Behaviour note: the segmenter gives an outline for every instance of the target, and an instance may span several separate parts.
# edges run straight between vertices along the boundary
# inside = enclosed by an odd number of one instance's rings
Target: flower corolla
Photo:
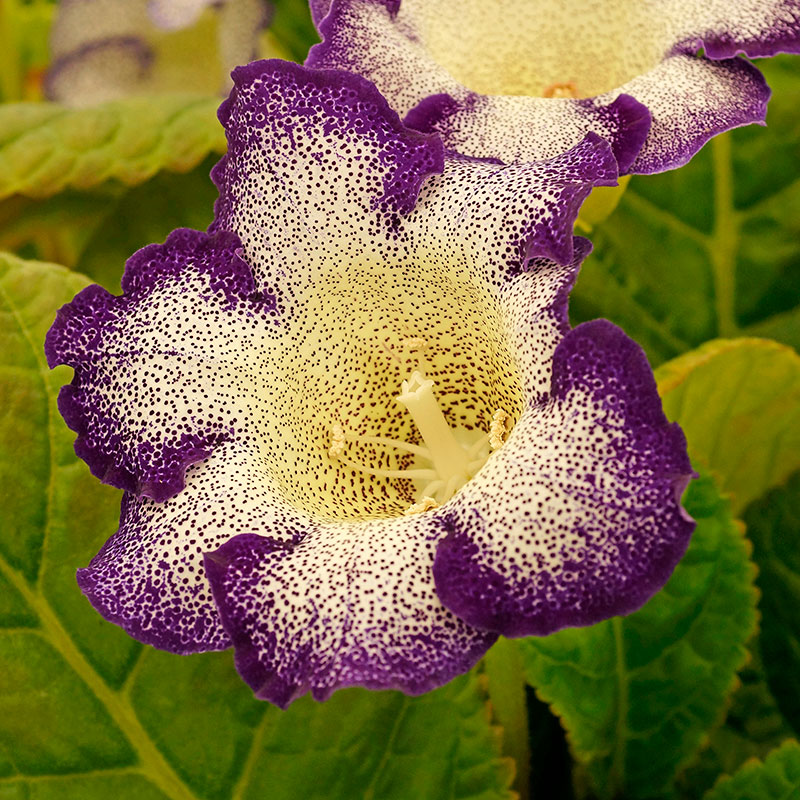
[[[230,148],[212,174],[221,192],[209,233],[181,230],[135,254],[127,264],[120,297],[90,286],[60,311],[47,339],[48,363],[72,365],[76,376],[60,395],[60,411],[77,434],[76,449],[98,477],[125,490],[119,529],[77,579],[97,611],[142,641],[182,654],[234,646],[237,668],[258,696],[283,707],[308,690],[319,700],[349,684],[423,693],[471,667],[499,635],[544,634],[635,610],[663,585],[687,546],[693,524],[679,504],[691,471],[681,430],[664,418],[651,370],[639,346],[606,320],[568,328],[566,299],[589,243],[570,234],[580,204],[593,186],[614,184],[618,168],[608,143],[592,134],[556,159],[513,166],[448,154],[438,137],[406,129],[373,86],[359,76],[267,60],[235,70],[233,92],[220,111]]]

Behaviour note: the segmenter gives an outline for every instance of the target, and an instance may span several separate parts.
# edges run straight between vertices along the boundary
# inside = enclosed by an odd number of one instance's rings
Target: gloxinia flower
[[[324,41],[310,49],[307,66],[348,69],[371,79],[396,111],[416,130],[440,132],[447,147],[467,155],[496,157],[508,162],[552,157],[578,142],[588,130],[597,132],[612,144],[622,172],[655,173],[685,164],[712,137],[731,128],[764,120],[769,91],[759,71],[737,53],[757,58],[783,52],[800,52],[800,2],[796,0],[620,0],[588,1],[516,0],[500,3],[466,0],[311,0],[312,13]]]
[[[284,707],[307,690],[319,699],[348,684],[421,693],[470,668],[499,635],[544,634],[635,610],[663,585],[688,543],[693,524],[679,504],[691,471],[681,430],[664,419],[650,368],[640,348],[605,320],[568,329],[565,300],[589,243],[570,234],[579,205],[593,185],[614,183],[617,166],[607,143],[593,134],[560,158],[511,166],[446,154],[438,137],[407,130],[372,85],[357,76],[268,60],[235,70],[233,94],[220,110],[230,149],[213,173],[221,193],[210,233],[181,230],[135,254],[127,264],[120,298],[90,286],[60,311],[45,344],[49,363],[74,366],[75,378],[59,397],[60,410],[77,435],[76,450],[99,478],[126,490],[119,528],[77,580],[97,611],[143,641],[180,654],[234,646],[237,668],[258,696]]]
[[[60,0],[50,38],[52,62],[43,83],[47,98],[72,106],[85,106],[136,94],[168,92],[192,92],[215,94],[230,89],[229,73],[238,64],[246,63],[256,57],[261,32],[269,21],[270,7],[266,0],[93,0]],[[214,13],[202,14],[208,6],[213,6]]]

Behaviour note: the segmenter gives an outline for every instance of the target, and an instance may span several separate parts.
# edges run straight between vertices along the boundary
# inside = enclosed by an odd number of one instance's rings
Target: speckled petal
[[[291,310],[296,294],[325,279],[336,280],[342,265],[396,259],[396,251],[414,235],[412,259],[420,258],[425,247],[475,250],[480,242],[479,258],[500,273],[535,255],[546,255],[565,264],[572,259],[572,225],[582,202],[594,185],[614,185],[617,177],[617,165],[607,143],[591,133],[568,152],[544,162],[509,166],[443,154],[439,138],[405,129],[372,85],[358,77],[335,71],[315,71],[284,62],[266,60],[234,71],[235,89],[219,114],[229,133],[229,153],[212,173],[220,190],[214,227],[236,231],[242,240],[247,261],[253,266],[258,287],[274,293],[282,310]],[[421,187],[424,198],[435,197],[415,205]]]
[[[419,694],[439,686],[472,667],[496,639],[496,634],[475,630],[444,608],[435,593],[431,573],[438,527],[430,516],[354,523],[314,524],[294,543],[253,535],[239,535],[206,558],[206,568],[224,625],[236,649],[236,668],[258,696],[285,708],[292,700],[310,691],[317,700],[325,700],[335,689],[356,685],[376,689],[400,689],[410,694]]]
[[[327,3],[328,12],[317,25],[322,42],[311,47],[305,65],[317,69],[343,69],[363,76],[375,84],[393,108],[402,116],[428,95],[446,93],[460,98],[465,89],[430,53],[416,23],[400,24],[396,14],[402,6],[400,0],[334,0]]]
[[[238,434],[236,413],[222,419],[214,408],[224,402],[235,407],[234,399],[242,393],[242,374],[228,371],[231,365],[221,365],[219,357],[228,352],[234,364],[249,320],[263,320],[273,306],[261,299],[249,300],[253,292],[252,274],[238,256],[239,240],[229,232],[210,237],[194,231],[178,230],[162,245],[151,245],[137,252],[126,265],[122,297],[115,297],[97,285],[88,287],[60,310],[45,342],[49,365],[66,364],[76,369],[72,384],[62,388],[58,405],[67,423],[78,433],[75,449],[98,478],[117,487],[158,500],[169,498],[183,489],[185,467],[208,456],[214,445]],[[226,351],[219,336],[222,330],[228,330]],[[165,321],[163,308],[171,315]]]
[[[648,72],[624,85],[622,90],[646,102],[653,118],[650,133],[629,171],[641,174],[653,173],[675,168],[687,163],[707,141],[722,132],[751,123],[764,124],[770,91],[761,73],[751,63],[739,58],[713,62],[690,55],[676,54]]]
[[[622,94],[614,98],[592,98],[584,99],[489,96],[470,93],[459,101],[446,94],[432,95],[424,99],[407,114],[404,121],[408,126],[425,133],[439,133],[450,149],[471,156],[491,155],[508,163],[524,162],[532,157],[549,158],[569,150],[590,131],[609,142],[622,174],[629,170],[647,139],[651,124],[651,112],[630,95]]]
[[[730,58],[741,52],[753,57],[800,51],[800,4],[795,0],[748,0],[744,2],[683,0],[655,3],[621,0],[601,3],[578,0],[559,4],[548,0],[505,0],[497,5],[471,0],[402,0],[390,4],[373,0],[337,0],[319,4],[314,16],[324,41],[310,50],[307,66],[348,69],[372,80],[409,125],[425,132],[439,131],[447,147],[471,156],[498,158],[508,162],[542,159],[575,144],[589,130],[611,142],[623,172],[650,172],[673,168],[686,162],[710,136],[733,127],[763,121],[768,92],[756,70],[744,60]],[[642,105],[653,114],[653,129],[640,159],[634,158],[647,133]],[[629,95],[620,106],[621,94]]]
[[[692,54],[702,47],[707,57],[714,59],[728,59],[738,54],[743,54],[751,58],[772,56],[778,53],[800,53],[800,3],[796,0],[740,0],[733,4],[726,0],[672,0],[670,13],[678,33],[673,36],[677,42],[673,51]]]
[[[270,528],[274,537],[292,538],[290,515],[284,512],[256,449],[236,443],[224,443],[208,459],[187,469],[185,489],[178,496],[162,502],[126,494],[123,499],[119,528],[86,568],[78,570],[78,584],[101,616],[118,625],[140,641],[180,654],[225,649],[231,645],[214,604],[203,565],[203,554],[218,547],[239,533]]]
[[[506,444],[449,504],[441,520],[449,533],[439,546],[434,566],[437,591],[444,604],[467,622],[509,636],[546,635],[564,627],[587,625],[636,610],[662,587],[686,549],[694,524],[680,506],[680,497],[692,474],[681,429],[664,418],[652,373],[641,348],[609,322],[602,320],[584,324],[567,334],[557,346],[552,363],[552,388],[548,397],[532,397]]]

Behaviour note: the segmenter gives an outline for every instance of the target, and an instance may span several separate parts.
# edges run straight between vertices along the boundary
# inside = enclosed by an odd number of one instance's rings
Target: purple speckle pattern
[[[258,696],[284,708],[303,693],[311,692],[316,700],[325,700],[334,689],[355,685],[378,689],[394,688],[416,695],[438,687],[473,666],[497,638],[495,633],[477,630],[453,615],[438,601],[431,575],[437,532],[434,518],[427,516],[352,523],[312,524],[300,539],[289,543],[263,536],[241,534],[206,557],[206,568],[223,622],[236,650],[236,668]]]
[[[460,102],[446,94],[428,96],[408,112],[404,120],[406,125],[422,132],[439,134],[450,149],[473,156],[489,154],[511,163],[525,162],[531,158],[530,128],[541,124],[542,118],[548,118],[551,127],[549,144],[540,148],[538,158],[556,155],[568,149],[589,132],[608,141],[617,160],[620,173],[628,172],[646,140],[651,127],[651,115],[647,108],[629,95],[620,94],[614,100],[591,98],[581,100],[507,97],[495,97],[469,93]]]
[[[117,487],[161,502],[183,490],[186,467],[209,456],[213,446],[235,435],[237,419],[221,420],[214,412],[205,384],[209,367],[196,363],[202,349],[209,358],[209,348],[191,340],[191,331],[182,334],[183,323],[177,317],[173,323],[177,334],[168,338],[153,324],[162,312],[155,298],[164,293],[179,300],[172,313],[190,316],[204,309],[234,317],[241,312],[259,316],[271,310],[271,303],[255,296],[251,272],[238,255],[240,244],[236,236],[227,232],[213,236],[183,229],[173,232],[164,244],[145,247],[129,259],[122,281],[123,295],[118,298],[97,285],[89,286],[61,309],[47,336],[45,350],[50,367],[63,363],[75,369],[74,381],[59,394],[59,408],[68,425],[77,433],[75,452],[86,461],[96,478]],[[188,298],[202,308],[186,309]]]
[[[618,167],[609,143],[591,132],[566,153],[540,162],[507,165],[445,153],[437,137],[408,130],[363,78],[264,61],[236,71],[234,93],[220,112],[230,138],[230,152],[214,172],[221,193],[210,234],[178,230],[164,244],[147,247],[128,261],[120,298],[92,286],[61,310],[47,339],[47,359],[76,369],[63,409],[93,470],[127,489],[118,530],[77,579],[98,611],[144,642],[182,654],[234,645],[237,667],[258,696],[284,707],[306,691],[321,700],[339,687],[353,685],[423,692],[470,668],[505,627],[476,620],[447,575],[476,575],[475,592],[494,574],[509,586],[507,604],[521,603],[523,619],[595,620],[597,608],[569,618],[567,598],[526,594],[520,564],[537,563],[538,545],[523,538],[561,514],[519,503],[518,490],[534,474],[541,496],[559,497],[571,533],[555,556],[545,543],[541,574],[557,577],[580,555],[572,546],[577,536],[610,574],[629,576],[604,590],[608,608],[629,608],[632,591],[640,599],[665,581],[692,524],[680,514],[679,487],[690,475],[680,432],[658,437],[660,409],[646,360],[631,355],[632,386],[618,359],[636,347],[619,330],[573,357],[569,343],[591,329],[568,333],[566,298],[590,244],[571,236],[572,223],[591,186],[614,184]],[[503,408],[515,425],[508,441],[448,503],[420,515],[404,516],[418,490],[406,476],[365,474],[327,456],[335,424],[354,435],[420,442],[416,427],[395,400],[403,380],[420,357],[449,425],[475,437],[487,433],[494,409]],[[403,470],[414,460],[373,440],[352,444],[347,457],[372,468]],[[614,562],[609,546],[622,518],[636,531],[635,570]],[[638,457],[637,445],[658,468],[673,460],[672,493],[652,490],[653,468]],[[592,467],[593,482],[563,474],[548,447],[563,447],[571,469]],[[628,493],[618,516],[605,507],[617,492]],[[443,572],[443,558],[470,550]],[[519,532],[520,543],[508,549],[507,531]],[[425,355],[409,355],[409,340]]]
[[[274,294],[281,311],[293,308],[293,287],[318,279],[330,268],[331,253],[344,262],[383,259],[386,264],[398,261],[398,252],[412,236],[440,246],[445,229],[462,240],[479,238],[493,269],[501,273],[528,258],[543,254],[565,264],[572,259],[572,225],[581,204],[593,186],[617,184],[617,165],[609,144],[592,133],[566,152],[540,162],[503,166],[492,160],[445,155],[438,136],[408,130],[371,84],[360,77],[336,71],[312,70],[280,61],[255,62],[234,72],[235,89],[219,112],[229,136],[229,152],[211,173],[220,191],[213,228],[237,232],[259,288]]]
[[[546,635],[565,627],[589,625],[612,616],[634,612],[663,586],[688,545],[695,524],[680,507],[680,497],[692,475],[682,430],[664,417],[651,370],[640,347],[609,322],[601,320],[583,324],[565,335],[553,352],[550,392],[533,392],[507,444],[454,499],[440,519],[447,534],[438,547],[434,569],[437,591],[444,604],[468,623],[509,636]]]
[[[686,163],[709,138],[731,128],[764,121],[769,92],[757,70],[737,54],[759,57],[800,50],[800,3],[796,0],[666,0],[656,6],[625,0],[589,4],[574,0],[556,5],[548,0],[513,0],[501,10],[479,0],[404,0],[392,12],[373,0],[334,0],[318,4],[314,18],[323,41],[310,49],[307,66],[346,69],[372,80],[411,128],[440,133],[447,148],[470,156],[498,158],[507,163],[546,158],[570,148],[590,130],[608,139],[618,157],[621,173],[652,173],[674,168]]]
[[[713,137],[730,129],[748,124],[764,124],[770,91],[760,71],[742,58],[711,62],[693,55],[675,54],[647,73],[630,82],[624,89],[640,97],[647,97],[647,104],[653,112],[653,121],[650,133],[629,171],[640,174],[652,174],[682,166]]]

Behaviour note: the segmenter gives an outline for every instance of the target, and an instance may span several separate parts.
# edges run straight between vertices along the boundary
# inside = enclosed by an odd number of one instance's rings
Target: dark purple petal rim
[[[208,230],[212,232],[221,228],[220,219],[227,217],[227,206],[230,201],[227,195],[226,166],[236,143],[232,131],[231,116],[241,88],[268,77],[300,84],[306,82],[321,87],[348,88],[358,95],[360,100],[374,105],[377,117],[387,124],[395,137],[418,142],[424,146],[430,158],[431,166],[417,171],[407,183],[400,179],[411,175],[411,170],[384,179],[384,195],[374,201],[389,212],[405,215],[412,211],[416,203],[422,183],[429,176],[444,171],[444,145],[437,134],[424,134],[406,127],[373,83],[356,74],[336,69],[314,69],[278,59],[266,59],[238,67],[232,73],[234,86],[229,96],[219,107],[218,117],[226,132],[230,151],[211,170],[211,177],[220,194],[215,204],[215,218]]]
[[[767,106],[771,95],[771,91],[761,71],[741,57],[715,62],[725,64],[740,71],[756,84],[759,93],[752,104],[733,121],[725,121],[705,126],[697,126],[696,133],[683,143],[682,147],[673,154],[666,156],[660,153],[655,156],[650,155],[646,146],[634,161],[629,170],[632,174],[654,174],[678,168],[686,164],[713,138],[732,129],[751,124],[766,125]],[[659,122],[655,121],[654,128],[658,127]]]
[[[632,415],[626,415],[626,427],[648,427],[662,430],[666,440],[673,469],[661,478],[670,486],[675,505],[672,521],[675,534],[659,556],[650,562],[648,574],[637,577],[627,591],[602,600],[595,599],[590,607],[565,609],[527,617],[522,615],[505,578],[490,567],[477,563],[480,547],[452,515],[442,514],[440,521],[446,534],[438,546],[433,569],[437,592],[443,604],[468,624],[512,638],[534,635],[545,636],[564,628],[592,625],[614,616],[628,614],[637,610],[664,586],[687,549],[695,524],[679,503],[683,492],[694,475],[687,452],[685,436],[677,423],[669,423],[664,415],[652,371],[642,349],[620,329],[608,321],[602,319],[581,324],[567,334],[558,345],[554,356],[551,395],[562,399],[574,384],[568,366],[570,356],[581,349],[584,338],[604,348],[625,364]],[[481,586],[481,593],[460,591],[461,586]]]
[[[425,675],[412,683],[360,680],[356,683],[340,681],[321,690],[307,681],[288,682],[275,671],[265,667],[259,657],[260,650],[254,645],[252,638],[238,619],[236,606],[230,602],[225,585],[227,568],[243,548],[250,549],[257,553],[272,552],[290,553],[297,544],[284,542],[255,534],[238,534],[214,552],[204,554],[205,569],[224,629],[233,643],[235,666],[242,678],[253,690],[256,697],[270,702],[284,709],[303,694],[310,692],[316,701],[325,701],[337,690],[354,686],[377,690],[394,689],[410,695],[419,695],[435,689],[475,665],[498,636],[490,633],[471,649],[446,676],[439,673]]]
[[[87,410],[79,398],[85,375],[83,371],[102,356],[97,338],[84,349],[80,358],[71,358],[66,355],[71,343],[70,322],[74,319],[96,319],[98,331],[102,326],[102,316],[132,298],[151,291],[165,276],[179,281],[183,268],[179,265],[162,264],[163,269],[153,269],[151,264],[174,249],[186,248],[199,253],[210,251],[231,252],[231,259],[207,269],[212,290],[223,292],[230,303],[246,299],[254,299],[254,280],[249,267],[240,256],[241,246],[237,236],[229,232],[220,232],[212,235],[184,228],[173,231],[163,244],[149,245],[134,253],[127,262],[122,280],[123,295],[115,296],[96,284],[85,288],[58,310],[55,320],[45,338],[45,355],[50,368],[64,364],[76,370],[71,383],[62,387],[58,399],[58,408],[66,423],[77,435],[74,445],[75,454],[86,462],[92,474],[104,483],[161,502],[180,493],[185,487],[185,473],[188,467],[205,459],[228,437],[224,434],[185,434],[177,447],[162,448],[162,461],[175,464],[168,477],[156,480],[129,465],[118,463],[113,454],[89,443],[89,424]],[[273,298],[259,298],[265,308],[274,307]],[[140,445],[140,455],[145,455],[145,447]]]

